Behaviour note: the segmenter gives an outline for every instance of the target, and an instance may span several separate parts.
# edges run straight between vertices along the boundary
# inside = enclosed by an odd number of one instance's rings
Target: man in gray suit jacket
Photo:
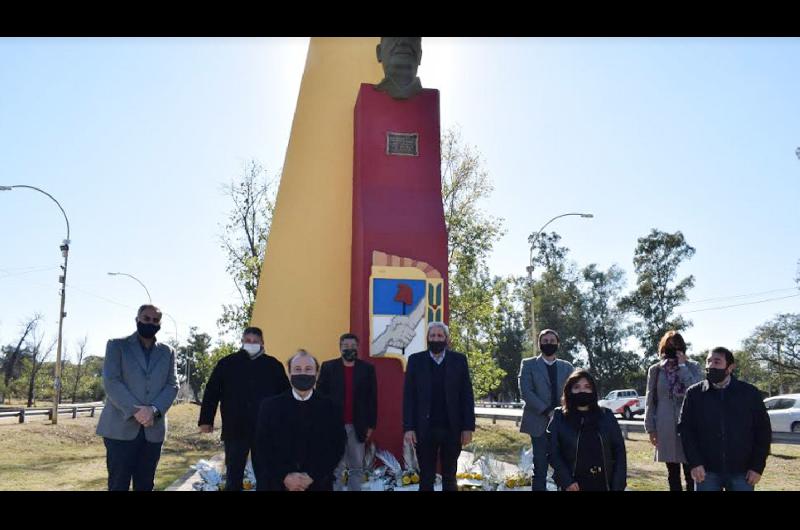
[[[144,305],[139,308],[136,319],[137,332],[128,337],[108,341],[103,370],[103,382],[107,400],[98,422],[96,433],[103,437],[107,452],[108,488],[112,491],[128,491],[132,479],[134,491],[152,491],[155,473],[166,432],[166,413],[173,403],[178,391],[174,350],[167,345],[156,341],[154,336],[160,328],[162,312],[154,305]]]
[[[548,467],[548,442],[546,429],[555,408],[559,406],[564,383],[574,369],[570,363],[556,358],[556,353],[560,340],[558,335],[553,329],[544,329],[538,335],[538,346],[543,355],[533,358],[522,359],[519,375],[519,389],[525,403],[520,431],[529,434],[532,442],[534,471],[532,491],[546,491],[546,479]]]

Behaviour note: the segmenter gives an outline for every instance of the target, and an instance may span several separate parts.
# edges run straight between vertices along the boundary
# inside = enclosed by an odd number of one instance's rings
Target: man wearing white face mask
[[[291,387],[281,362],[265,353],[262,330],[256,327],[249,327],[243,332],[242,349],[221,359],[214,368],[205,388],[198,424],[202,433],[211,433],[218,405],[221,404],[222,427],[221,437],[224,443],[226,471],[226,490],[239,492],[242,488],[244,471],[249,453],[252,458],[254,473],[259,464],[254,449],[255,426],[261,400],[286,392]]]

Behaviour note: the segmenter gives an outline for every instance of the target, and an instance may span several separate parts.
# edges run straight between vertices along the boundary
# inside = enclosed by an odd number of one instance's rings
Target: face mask
[[[592,393],[582,392],[572,393],[572,399],[576,406],[580,407],[587,406],[591,405],[594,401],[594,397]]]
[[[718,384],[725,380],[728,375],[726,369],[718,368],[707,368],[707,378],[711,384]]]
[[[305,391],[309,390],[314,386],[316,379],[316,375],[302,374],[291,374],[291,385],[297,390],[301,391]]]
[[[244,343],[242,347],[249,355],[252,358],[254,358],[260,354],[262,347],[260,344]]]
[[[541,344],[540,349],[543,353],[543,354],[547,356],[551,356],[555,354],[558,348],[558,344]]]
[[[137,321],[137,331],[139,335],[146,339],[152,339],[160,329],[160,325],[149,323],[144,323]]]
[[[346,350],[342,350],[342,358],[346,361],[351,362],[355,360],[357,356],[357,350],[355,349],[344,349]]]
[[[429,348],[432,353],[437,354],[443,352],[446,346],[446,341],[430,341],[429,339],[428,344]]]

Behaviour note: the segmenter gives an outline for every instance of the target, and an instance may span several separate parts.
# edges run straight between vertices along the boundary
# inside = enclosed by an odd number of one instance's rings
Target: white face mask
[[[257,357],[260,353],[262,349],[262,345],[258,344],[244,343],[241,347],[250,355],[251,359]]]

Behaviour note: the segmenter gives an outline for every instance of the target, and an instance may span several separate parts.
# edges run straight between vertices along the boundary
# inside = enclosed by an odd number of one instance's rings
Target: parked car
[[[764,400],[770,419],[773,432],[789,432],[800,433],[800,394],[788,394],[770,397]]]
[[[624,419],[629,420],[633,419],[635,415],[644,413],[646,401],[646,397],[639,397],[637,391],[632,389],[626,389],[624,390],[615,390],[610,392],[605,398],[598,401],[599,406],[610,409],[615,413],[622,415]]]

